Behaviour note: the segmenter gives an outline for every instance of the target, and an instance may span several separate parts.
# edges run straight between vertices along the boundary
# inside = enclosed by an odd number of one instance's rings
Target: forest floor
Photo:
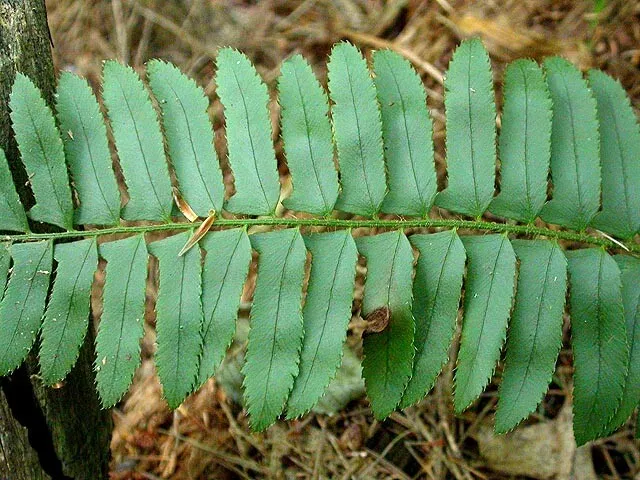
[[[129,394],[114,411],[112,479],[230,479],[241,478],[310,479],[485,479],[549,478],[589,480],[595,478],[640,478],[640,450],[630,423],[613,436],[576,450],[571,431],[571,354],[566,341],[551,387],[538,411],[515,432],[498,438],[491,433],[492,415],[496,402],[496,386],[490,387],[478,403],[461,416],[454,416],[450,397],[452,368],[449,364],[431,394],[421,403],[380,422],[374,420],[363,394],[357,360],[343,369],[341,381],[319,410],[297,421],[279,423],[262,434],[251,433],[238,399],[238,360],[242,354],[242,337],[251,296],[250,284],[244,294],[237,346],[233,346],[223,371],[172,413],[164,403],[153,366],[154,308],[147,309],[147,334],[143,343],[143,362]],[[563,55],[584,70],[597,66],[622,81],[636,108],[640,107],[640,0],[263,0],[46,0],[57,68],[76,71],[98,86],[102,60],[116,57],[143,70],[146,60],[157,57],[171,61],[197,80],[213,99],[214,57],[219,46],[234,46],[248,55],[273,91],[281,61],[295,51],[305,55],[321,79],[326,82],[326,59],[333,43],[347,39],[367,53],[373,49],[392,48],[411,60],[425,82],[433,119],[440,181],[444,173],[443,73],[459,40],[479,35],[492,56],[498,99],[504,65],[519,56],[540,60],[549,55]],[[359,353],[363,321],[357,316],[361,287],[357,292],[349,338],[350,352]],[[216,146],[224,159],[224,132],[219,101],[213,100],[211,110],[216,131]],[[155,297],[150,289],[150,306]],[[276,152],[282,157],[279,141]]]

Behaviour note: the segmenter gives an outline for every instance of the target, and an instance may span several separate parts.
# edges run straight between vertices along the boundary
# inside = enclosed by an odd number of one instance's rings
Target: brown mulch
[[[439,172],[443,172],[444,139],[442,78],[457,42],[470,36],[481,36],[493,59],[497,90],[505,63],[520,57],[543,58],[549,55],[563,55],[584,69],[601,68],[622,81],[636,107],[640,107],[640,1],[636,0],[394,0],[249,0],[47,0],[56,66],[85,75],[98,86],[102,59],[118,58],[141,69],[149,58],[159,57],[173,62],[203,85],[212,98],[211,112],[216,130],[216,148],[224,159],[224,137],[220,104],[214,99],[213,60],[219,46],[231,45],[248,54],[268,84],[273,88],[282,59],[297,51],[310,61],[321,80],[326,81],[326,60],[332,44],[346,38],[364,50],[392,48],[410,59],[424,80],[433,116]],[[149,308],[142,364],[129,394],[114,412],[112,479],[230,479],[241,478],[314,479],[577,478],[640,478],[640,450],[630,424],[611,437],[576,450],[570,431],[571,354],[563,349],[551,388],[542,405],[524,427],[507,436],[495,438],[489,430],[496,392],[491,386],[476,405],[459,418],[453,415],[450,398],[452,367],[447,367],[432,393],[420,405],[395,414],[383,423],[373,420],[366,399],[354,400],[334,416],[311,414],[296,422],[280,423],[261,434],[250,433],[243,410],[212,380],[173,413],[165,405],[153,366],[153,311]],[[350,340],[357,350],[362,321],[354,316]],[[245,303],[251,299],[247,288]]]

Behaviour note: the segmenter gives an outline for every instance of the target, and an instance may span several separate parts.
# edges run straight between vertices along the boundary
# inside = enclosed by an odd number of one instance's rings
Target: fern
[[[217,59],[217,93],[223,105],[234,194],[226,195],[203,90],[172,65],[156,60],[147,65],[149,89],[134,70],[112,61],[104,63],[102,98],[107,109],[107,124],[86,81],[68,73],[60,75],[55,117],[27,76],[17,75],[10,102],[13,125],[35,203],[28,211],[19,201],[5,155],[0,151],[0,230],[8,232],[0,238],[0,375],[10,374],[24,359],[39,337],[41,374],[46,384],[61,382],[72,367],[89,324],[89,292],[100,257],[106,261],[102,311],[96,341],[96,387],[105,408],[115,405],[127,391],[140,360],[149,254],[158,259],[157,342],[156,363],[165,398],[173,409],[214,374],[233,338],[241,295],[254,251],[258,258],[244,375],[245,402],[253,429],[265,429],[280,417],[297,418],[316,405],[339,368],[350,319],[358,253],[367,264],[361,315],[365,319],[363,373],[374,416],[381,419],[424,398],[448,360],[462,298],[461,333],[452,403],[459,414],[477,400],[502,362],[495,430],[510,431],[537,408],[551,380],[560,347],[567,290],[574,358],[574,431],[580,445],[620,427],[640,402],[640,260],[636,236],[640,227],[640,133],[632,107],[619,83],[599,71],[590,71],[587,79],[565,59],[548,58],[541,67],[529,59],[507,66],[498,150],[491,66],[480,40],[463,41],[452,58],[445,84],[448,187],[437,193],[431,124],[420,79],[407,61],[392,51],[374,52],[371,71],[358,48],[343,42],[333,48],[328,63],[328,96],[303,58],[295,55],[283,63],[278,84],[284,151],[294,189],[281,205],[302,215],[279,216],[280,185],[268,105],[269,91],[247,58],[233,49],[222,49]],[[122,199],[110,157],[108,125],[124,178]],[[197,225],[177,218],[172,199],[205,220]],[[53,233],[31,233],[39,221],[60,227]],[[430,216],[434,204],[461,216]],[[146,244],[146,232],[176,233]],[[388,230],[367,237],[362,229]],[[443,229],[437,232],[413,233],[413,229]],[[499,160],[500,182],[494,182]],[[488,209],[495,217],[481,219]]]

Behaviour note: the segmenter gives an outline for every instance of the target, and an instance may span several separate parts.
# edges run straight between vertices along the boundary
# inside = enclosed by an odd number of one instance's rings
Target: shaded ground
[[[554,54],[563,55],[584,69],[600,67],[621,80],[636,107],[640,107],[640,2],[636,0],[616,1],[513,0],[477,2],[470,0],[405,1],[357,0],[273,0],[254,2],[235,0],[47,0],[57,68],[74,70],[98,83],[102,59],[117,57],[141,68],[149,58],[158,57],[174,62],[200,82],[212,96],[213,59],[218,46],[231,45],[246,53],[272,88],[282,59],[294,52],[301,52],[314,66],[319,77],[326,79],[325,61],[332,44],[346,38],[365,50],[393,47],[412,61],[424,79],[435,124],[435,137],[440,175],[444,172],[442,77],[456,43],[464,37],[479,35],[492,55],[497,82],[507,61],[520,57],[542,58]],[[373,420],[365,400],[355,399],[334,415],[312,414],[297,422],[280,423],[263,434],[250,434],[244,414],[233,398],[237,374],[232,365],[223,376],[230,388],[223,391],[212,380],[173,414],[163,402],[152,365],[154,313],[150,307],[147,316],[148,332],[143,345],[143,363],[129,395],[114,413],[116,428],[112,442],[114,479],[343,478],[347,479],[472,478],[628,478],[640,475],[640,452],[629,425],[614,436],[577,451],[571,435],[569,402],[571,357],[569,349],[562,350],[555,378],[541,408],[516,433],[495,439],[490,432],[490,419],[495,403],[495,388],[490,388],[476,405],[461,417],[454,417],[450,401],[451,367],[446,369],[431,395],[418,406],[396,414],[382,424]],[[224,135],[219,102],[212,103],[218,151],[224,159]],[[355,315],[351,324],[349,342],[357,352],[363,322]],[[245,318],[252,288],[246,288],[243,311]]]

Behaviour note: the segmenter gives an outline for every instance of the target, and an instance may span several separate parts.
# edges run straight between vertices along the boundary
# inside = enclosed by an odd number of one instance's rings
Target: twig
[[[112,8],[116,33],[116,36],[118,48],[118,56],[123,63],[128,64],[129,62],[129,54],[127,33],[127,29],[125,23],[121,0],[112,0]]]
[[[444,84],[444,76],[442,72],[431,63],[424,60],[419,57],[410,50],[395,43],[380,38],[375,36],[347,29],[343,29],[339,33],[344,36],[359,43],[366,44],[379,49],[387,48],[395,51],[406,58],[434,79],[439,84]]]

